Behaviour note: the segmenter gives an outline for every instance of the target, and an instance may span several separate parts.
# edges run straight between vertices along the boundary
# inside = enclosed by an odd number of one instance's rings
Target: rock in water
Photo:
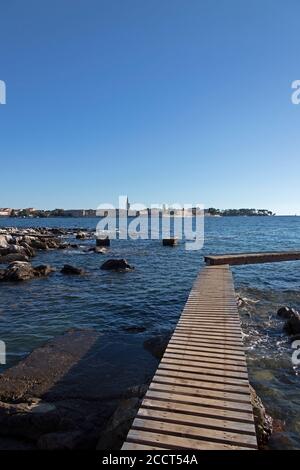
[[[0,280],[5,281],[11,281],[16,282],[28,280],[38,277],[42,277],[48,275],[55,270],[47,265],[41,265],[34,268],[30,263],[26,262],[17,261],[12,263],[2,272],[2,276],[0,276]]]
[[[261,400],[252,386],[250,386],[251,402],[253,409],[254,419],[256,432],[258,443],[258,448],[263,448],[267,443],[272,433],[273,429],[273,421],[272,417],[268,415],[263,404]]]
[[[297,313],[295,309],[288,307],[282,307],[278,310],[277,314],[280,318],[287,319],[291,318],[295,313]]]
[[[171,337],[171,333],[167,333],[167,334],[156,336],[145,341],[144,344],[144,348],[150,352],[154,357],[160,360],[163,356],[163,355]]]
[[[128,262],[124,259],[110,259],[103,263],[101,267],[102,270],[110,270],[125,271],[132,270],[135,268],[128,264]]]
[[[96,239],[96,246],[99,247],[106,247],[110,246],[110,241],[109,237],[99,238],[101,237],[97,238]]]
[[[0,257],[0,264],[8,264],[19,261],[22,262],[28,262],[29,260],[28,256],[18,253],[11,253]]]
[[[284,326],[284,329],[288,335],[296,335],[300,333],[300,313],[294,309],[289,307],[282,307],[278,310],[277,315],[281,318],[287,320]]]
[[[67,264],[68,265],[63,265],[65,266],[61,269],[61,273],[63,274],[70,275],[81,275],[85,274],[85,273],[84,269],[75,267]]]
[[[109,420],[101,435],[97,445],[96,450],[119,450],[124,442],[129,431],[133,420],[138,412],[142,399],[148,388],[149,384],[146,384],[126,390],[124,398],[120,401],[116,410]]]
[[[85,232],[81,231],[79,231],[76,235],[76,239],[85,239],[87,238],[87,234]]]
[[[173,246],[177,245],[178,241],[177,238],[167,238],[162,240],[163,246]]]
[[[285,331],[290,335],[296,335],[300,333],[300,313],[296,311],[293,312],[293,313],[287,321],[284,326]]]

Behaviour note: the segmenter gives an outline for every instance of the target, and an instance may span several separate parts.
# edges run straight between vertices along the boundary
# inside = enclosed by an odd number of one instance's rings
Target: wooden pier
[[[156,450],[189,449],[212,450],[257,449],[257,444],[252,408],[250,401],[250,394],[247,369],[241,334],[240,321],[236,303],[232,275],[228,265],[205,267],[196,280],[175,330],[130,430],[121,450]]]
[[[280,262],[285,261],[300,260],[300,251],[291,251],[289,252],[271,252],[249,253],[238,253],[219,255],[215,255],[205,256],[205,260],[206,264],[211,265],[235,265],[256,264],[261,263]]]

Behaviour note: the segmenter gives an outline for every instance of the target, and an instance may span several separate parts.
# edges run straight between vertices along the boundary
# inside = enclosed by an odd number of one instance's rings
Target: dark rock
[[[64,235],[66,234],[66,230],[58,228],[52,228],[51,231],[54,235]]]
[[[300,313],[296,311],[295,310],[286,322],[284,326],[284,330],[290,335],[296,335],[300,333]]]
[[[12,281],[16,282],[28,280],[32,279],[36,277],[41,277],[49,275],[54,270],[50,266],[46,265],[41,265],[34,268],[30,263],[26,262],[17,261],[10,264],[6,269],[2,275],[2,281]]]
[[[166,348],[168,344],[171,337],[171,333],[170,333],[162,335],[156,336],[145,341],[144,344],[144,348],[152,354],[155,358],[160,359],[162,358]]]
[[[162,242],[163,246],[173,246],[177,245],[178,241],[177,238],[170,238],[166,239],[163,239]]]
[[[123,271],[132,270],[135,268],[128,264],[128,262],[124,259],[110,259],[103,263],[101,267],[102,270],[119,270]]]
[[[29,257],[34,257],[35,255],[35,250],[27,243],[25,241],[21,241],[20,243],[21,245],[25,250],[26,255]]]
[[[83,240],[87,238],[87,233],[82,231],[78,231],[80,232],[77,232],[76,237],[76,239],[83,239]]]
[[[21,403],[17,404],[0,402],[0,434],[4,436],[23,437],[33,440],[38,438],[44,433],[59,428],[60,422],[60,418],[54,406],[39,407],[41,408],[34,411],[35,403]]]
[[[103,237],[105,238],[97,237],[96,240],[96,246],[99,247],[106,247],[110,246],[110,241],[109,237]]]
[[[34,276],[37,277],[43,277],[47,276],[56,270],[51,267],[52,266],[46,265],[40,265],[34,268]]]
[[[69,275],[81,275],[85,274],[85,273],[84,269],[75,267],[71,265],[65,264],[61,270],[61,273]]]
[[[263,448],[267,443],[272,433],[273,429],[273,421],[272,417],[268,415],[263,404],[261,400],[252,386],[250,386],[251,402],[253,409],[254,419],[256,432],[258,443],[258,448]]]
[[[48,433],[41,436],[38,441],[37,445],[39,449],[48,450],[71,450],[76,448],[80,442],[82,437],[82,431],[74,431],[60,432]]]
[[[36,239],[33,238],[31,242],[31,247],[38,250],[48,250],[48,248],[47,241],[45,240],[40,239],[36,238]]]
[[[59,248],[61,244],[60,240],[59,240],[55,238],[48,238],[46,243],[47,249],[57,249]]]
[[[26,402],[33,398],[45,398],[45,394],[51,395],[51,389],[59,386],[58,382],[65,375],[83,358],[101,335],[97,332],[86,330],[71,330],[65,334],[57,337],[35,350],[23,360],[14,366],[4,371],[0,376],[0,400],[4,402]],[[65,398],[63,385],[60,395]]]
[[[286,319],[290,319],[296,313],[298,313],[293,308],[287,307],[282,307],[278,310],[277,315],[281,318]]]
[[[144,395],[148,388],[148,384],[131,388],[126,391],[124,399],[121,400],[117,408],[108,422],[101,435],[96,448],[98,450],[116,450],[120,449],[130,429],[132,422],[136,415],[142,401]]]

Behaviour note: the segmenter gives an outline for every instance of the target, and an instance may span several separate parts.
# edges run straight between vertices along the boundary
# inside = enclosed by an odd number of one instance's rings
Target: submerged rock
[[[123,259],[110,259],[103,263],[101,267],[102,270],[117,270],[125,271],[132,270],[135,268],[134,267],[128,264],[127,260]]]
[[[280,318],[287,320],[284,325],[284,329],[288,335],[296,335],[300,333],[300,313],[294,309],[289,307],[281,307],[278,311],[277,313]]]
[[[282,307],[278,310],[277,314],[280,318],[287,319],[291,318],[296,312],[296,310],[292,308],[288,307]]]
[[[168,344],[171,337],[171,332],[163,335],[156,336],[145,341],[144,344],[144,348],[150,352],[155,358],[160,359],[162,358],[166,348]]]
[[[259,448],[263,448],[267,443],[272,433],[273,429],[273,421],[272,416],[268,415],[262,401],[252,386],[250,386],[251,403],[253,408],[254,419],[257,438]]]
[[[131,426],[132,422],[138,411],[144,395],[148,388],[148,383],[140,386],[130,388],[125,392],[124,397],[119,403],[117,408],[109,420],[101,435],[97,445],[96,450],[116,450],[120,449],[126,438]]]
[[[55,270],[47,265],[42,265],[34,267],[28,262],[17,261],[10,264],[2,273],[0,277],[0,280],[5,281],[11,281],[16,282],[28,280],[38,277],[42,277],[47,276]]]
[[[75,267],[71,265],[65,264],[61,270],[62,275],[63,274],[70,275],[81,275],[85,274],[85,273],[84,269]]]

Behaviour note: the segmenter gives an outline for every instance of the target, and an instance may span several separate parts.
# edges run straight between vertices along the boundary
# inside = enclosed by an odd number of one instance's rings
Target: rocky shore
[[[31,266],[31,261],[36,256],[39,251],[57,250],[78,249],[80,245],[65,240],[74,237],[78,240],[91,240],[95,239],[95,246],[88,246],[81,249],[88,252],[98,254],[106,254],[109,246],[106,239],[105,246],[99,246],[99,240],[92,231],[81,229],[35,228],[18,229],[14,228],[2,228],[0,231],[0,265],[6,265],[6,268],[0,268],[0,281],[11,281],[15,282],[28,280],[47,276],[56,270],[48,265]],[[124,259],[110,259],[101,264],[101,269],[105,270],[128,271],[135,269]],[[85,274],[85,270],[69,265],[64,265],[61,270],[61,274]]]

